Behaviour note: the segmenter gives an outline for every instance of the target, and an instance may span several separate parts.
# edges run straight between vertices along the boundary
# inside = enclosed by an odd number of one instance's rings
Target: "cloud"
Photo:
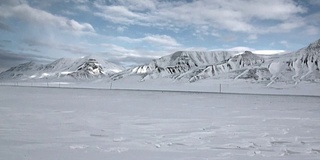
[[[27,4],[27,1],[25,0],[1,0],[1,5],[12,6],[14,6],[22,4]]]
[[[101,46],[105,48],[106,52],[110,55],[117,58],[130,57],[138,57],[153,58],[157,58],[161,56],[161,54],[159,56],[159,53],[162,53],[164,51],[158,52],[152,51],[150,50],[146,51],[144,50],[128,49],[124,47],[112,44],[106,43],[101,44]],[[158,54],[154,54],[157,53],[158,53]]]
[[[4,23],[0,22],[0,29],[5,31],[12,32],[13,32],[13,29],[8,25]]]
[[[318,35],[319,33],[319,28],[315,26],[309,25],[311,26],[307,26],[306,29],[306,33],[309,35]]]
[[[97,3],[95,3],[95,7],[97,7],[102,12],[99,12],[93,13],[97,16],[99,16],[103,18],[108,21],[115,22],[113,23],[128,24],[134,24],[139,21],[143,19],[143,16],[138,14],[131,11],[125,6],[106,6],[100,5]]]
[[[142,38],[137,38],[121,37],[117,37],[117,39],[125,41],[131,43],[137,43],[146,42],[152,45],[160,46],[165,47],[174,47],[183,46],[175,40],[175,39],[170,36],[166,35],[148,35]]]
[[[107,60],[115,63],[121,65],[128,67],[136,65],[139,65],[144,64],[149,62],[153,59],[158,58],[161,56],[159,55],[156,54],[161,54],[163,52],[159,52],[155,53],[155,51],[148,51],[138,50],[128,49],[121,46],[116,45],[112,44],[105,43],[101,44],[105,49],[106,51],[103,53],[101,54],[107,55]]]
[[[205,26],[211,30],[225,30],[234,32],[255,33],[263,33],[269,28],[260,26],[261,23],[268,24],[269,21],[280,23],[278,27],[282,27],[285,30],[290,30],[298,27],[305,26],[305,24],[294,23],[289,20],[293,18],[299,21],[300,14],[306,13],[307,9],[304,7],[299,5],[292,0],[271,0],[265,1],[243,0],[232,0],[228,1],[222,0],[218,0],[184,1],[157,1],[153,0],[141,1],[136,0],[132,1],[126,0],[122,0],[118,1],[109,1],[109,4],[96,2],[94,6],[99,10],[93,14],[97,16],[102,17],[106,20],[115,23],[129,25],[136,25],[151,26],[170,29],[177,27],[181,28],[192,27],[202,33],[207,34],[211,32],[198,30],[203,26]],[[289,25],[295,25],[290,28]]]
[[[119,26],[115,29],[119,32],[123,32],[128,28],[125,26]]]
[[[306,31],[308,35],[317,35],[320,31],[320,27],[319,29],[320,23],[320,13],[318,12],[311,14],[305,17],[306,21],[306,23],[309,25],[306,27]],[[320,4],[320,1],[319,2]]]
[[[312,5],[320,6],[320,1],[318,0],[308,0],[308,2]]]
[[[86,5],[79,5],[75,7],[77,8],[75,9],[81,10],[79,11],[89,12],[90,10],[90,8]]]
[[[255,50],[255,49],[247,47],[241,46],[237,46],[239,47],[235,47],[227,49],[225,50],[229,51],[251,51]]]
[[[252,52],[256,54],[261,54],[268,55],[281,53],[285,53],[287,51],[283,50],[253,50]]]
[[[164,46],[181,46],[181,44],[180,44],[173,38],[167,35],[150,35],[148,36],[147,36],[143,38],[142,37],[142,41],[143,41],[153,44]]]
[[[69,44],[52,41],[42,41],[34,39],[25,39],[24,38],[23,43],[28,45],[30,47],[39,48],[37,47],[48,49],[53,49],[58,51],[59,52],[64,51],[72,54],[79,55],[90,55],[95,53],[89,50],[88,51],[87,44]]]
[[[248,36],[248,40],[256,40],[258,38],[256,34],[252,34]]]
[[[156,0],[118,0],[116,1],[117,5],[125,5],[131,10],[138,11],[155,10],[157,6],[157,4],[160,3]]]
[[[10,40],[0,40],[0,44],[2,43],[9,44],[13,42]]]
[[[33,39],[24,39],[21,41],[31,47],[37,46],[44,47],[52,47],[55,45],[53,44],[49,44],[47,40],[46,42],[44,41],[40,41]]]
[[[106,43],[101,44],[102,47],[106,47],[104,48],[111,54],[115,55],[119,57],[124,56],[129,56],[127,55],[134,56],[140,56],[136,50],[133,50],[127,49],[123,47],[117,45]]]
[[[20,20],[28,23],[34,26],[44,26],[57,27],[60,29],[78,33],[84,32],[82,33],[91,32],[91,33],[95,32],[95,31],[92,25],[88,23],[81,23],[76,21],[72,19],[69,19],[65,17],[54,15],[48,12],[38,9],[33,8],[26,4],[19,4],[21,5],[11,6],[0,6],[0,12],[3,14],[0,14],[0,18],[16,18]]]
[[[226,51],[240,51],[238,52],[250,51],[256,54],[262,54],[267,55],[280,53],[284,53],[286,51],[284,50],[258,50],[253,48],[242,46],[238,46],[236,47],[224,49],[215,49],[211,51],[218,51],[216,50],[221,51],[219,50]]]
[[[285,40],[281,40],[283,41],[278,42],[287,48],[289,47],[289,43]]]
[[[155,58],[145,57],[140,57],[130,56],[127,56],[118,58],[110,57],[109,56],[108,61],[109,61],[122,66],[127,67],[131,67],[139,65],[146,64],[152,61],[152,59],[153,59]]]
[[[0,69],[5,70],[17,65],[23,63],[30,61],[34,61],[40,63],[44,63],[49,62],[54,60],[51,57],[47,56],[38,55],[26,53],[21,54],[13,52],[9,50],[4,49],[0,49]]]

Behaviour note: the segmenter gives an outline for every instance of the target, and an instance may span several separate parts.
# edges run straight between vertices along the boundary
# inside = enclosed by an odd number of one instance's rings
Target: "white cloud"
[[[146,42],[153,45],[167,47],[174,47],[183,46],[179,43],[173,38],[167,35],[148,35],[142,38],[137,38],[121,37],[117,37],[117,39],[125,41],[131,43],[137,43]]]
[[[125,26],[119,26],[115,29],[119,32],[123,32],[128,28]]]
[[[156,9],[156,4],[159,2],[156,0],[117,0],[118,5],[125,5],[131,10],[139,11],[152,10]]]
[[[312,25],[306,27],[306,33],[309,35],[315,35],[319,34],[319,28],[314,26],[310,26]]]
[[[240,51],[238,52],[250,51],[256,54],[261,54],[268,55],[273,54],[284,53],[287,51],[283,50],[257,50],[253,48],[242,46],[238,46],[236,47],[224,49],[214,49],[213,51],[217,50],[230,51]]]
[[[280,41],[279,43],[288,48],[289,47],[289,43],[285,40]]]
[[[203,36],[207,36],[220,37],[220,35],[216,30],[211,27],[207,26],[209,25],[206,25],[202,26],[196,27],[194,33],[192,34],[200,39],[203,39]]]
[[[73,1],[75,3],[86,3],[90,1],[88,0],[70,0]]]
[[[113,44],[105,43],[101,44],[101,46],[105,47],[105,49],[109,52],[111,52],[111,54],[118,55],[119,57],[132,56],[136,57],[140,57],[140,56],[136,50],[127,49],[123,47]]]
[[[318,13],[314,13],[309,15],[304,19],[306,19],[306,23],[308,23],[308,26],[306,27],[306,31],[308,35],[315,35],[319,33],[320,31],[320,27],[319,29],[320,23],[320,12],[316,12]],[[319,2],[320,4],[320,1]]]
[[[260,32],[263,33],[280,33],[289,32],[295,29],[301,28],[304,27],[308,27],[307,23],[301,18],[299,18],[295,17],[287,21],[279,23],[278,24],[268,28]]]
[[[91,24],[87,23],[83,23],[81,24],[78,22],[72,19],[70,20],[66,20],[67,27],[73,29],[71,30],[79,31],[83,31],[94,32],[94,29]]]
[[[90,8],[86,5],[79,5],[75,7],[77,9],[81,11],[89,12],[90,10]]]
[[[147,50],[149,51],[143,50],[136,50],[130,49],[120,46],[113,44],[108,43],[104,43],[100,45],[105,48],[105,53],[101,53],[108,55],[107,58],[110,61],[116,62],[116,63],[127,66],[132,66],[139,65],[150,62],[153,59],[159,58],[167,54],[169,54],[164,51],[159,51]]]
[[[27,4],[27,1],[25,0],[1,0],[1,5],[12,6],[14,6],[22,4]]]
[[[144,41],[152,44],[154,44],[164,46],[178,46],[182,45],[180,44],[173,38],[169,36],[165,35],[150,35],[148,36],[147,36],[141,39]]]
[[[110,5],[105,5],[102,3],[95,3],[95,6],[98,10],[95,15],[102,17],[106,20],[116,23],[125,24],[133,24],[149,26],[153,26],[172,29],[178,27],[194,27],[197,32],[205,34],[211,33],[209,30],[205,31],[198,29],[205,26],[212,30],[226,30],[236,32],[254,33],[257,34],[272,30],[267,27],[262,27],[256,24],[256,22],[272,21],[277,22],[276,27],[268,26],[272,28],[280,27],[284,31],[294,29],[306,25],[303,23],[289,21],[293,18],[300,21],[299,14],[304,13],[307,11],[304,7],[300,6],[292,0],[270,0],[266,1],[246,0],[232,0],[228,1],[222,0],[201,0],[189,2],[179,1],[164,1],[148,0],[144,1],[132,0],[120,0]]]
[[[283,50],[253,50],[252,52],[256,54],[261,54],[268,55],[275,54],[284,53],[287,51]]]
[[[320,1],[318,0],[308,0],[308,2],[312,5],[320,6]]]
[[[124,6],[104,6],[100,5],[97,3],[95,3],[95,7],[97,7],[102,12],[98,12],[94,13],[94,15],[99,16],[103,18],[108,21],[115,22],[113,23],[128,24],[134,24],[136,20],[137,22],[144,18],[138,14],[131,11],[126,7]]]
[[[251,40],[256,40],[258,38],[256,34],[252,34],[248,36],[248,39]]]
[[[72,15],[76,15],[76,13],[74,12],[72,12],[68,10],[62,10],[61,13],[65,15],[70,15],[68,16]]]
[[[227,49],[225,50],[229,51],[251,51],[255,50],[255,49],[247,47],[241,46],[237,46],[239,47],[235,47]]]
[[[57,16],[45,11],[33,8],[26,4],[20,4],[22,5],[10,6],[1,6],[0,9],[0,17],[5,18],[16,18],[22,21],[24,21],[33,25],[34,26],[44,26],[57,27],[61,29],[78,33],[84,33],[88,32],[90,33],[94,33],[95,31],[92,25],[88,23],[80,23],[72,19],[69,19],[65,17],[59,16]]]

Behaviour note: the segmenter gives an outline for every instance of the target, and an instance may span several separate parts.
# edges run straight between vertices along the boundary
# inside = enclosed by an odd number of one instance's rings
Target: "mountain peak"
[[[254,54],[250,51],[246,51],[242,54]]]
[[[318,39],[318,40],[310,44],[307,48],[309,49],[316,48],[320,48],[320,39]]]

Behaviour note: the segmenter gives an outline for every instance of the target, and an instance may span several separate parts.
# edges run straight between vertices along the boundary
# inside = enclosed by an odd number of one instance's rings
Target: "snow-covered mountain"
[[[40,79],[47,79],[66,78],[71,77],[75,79],[86,79],[90,78],[101,77],[122,71],[124,68],[113,63],[107,61],[99,57],[95,56],[87,56],[80,58],[75,59],[65,58],[61,58],[49,64],[45,65],[40,65],[33,62],[29,62],[13,67],[8,70],[4,72],[0,73],[0,79],[10,80],[11,79],[19,80]]]
[[[229,59],[235,55],[240,53],[233,51],[212,51],[208,52],[198,51],[179,51],[169,55],[165,56],[158,59],[154,59],[153,61],[148,64],[143,65],[135,67],[129,69],[114,75],[111,77],[115,80],[128,76],[133,75],[140,75],[144,78],[170,77],[174,77],[184,73],[195,68],[209,65],[225,63]]]
[[[154,60],[148,64],[132,68],[114,75],[111,77],[115,80],[128,76],[133,75],[141,75],[143,80],[147,79],[151,79],[161,77],[169,77],[174,79],[178,79],[187,78],[191,83],[197,80],[215,76],[216,75],[254,66],[258,66],[264,63],[264,59],[261,57],[249,51],[242,52],[230,51],[214,51],[208,52],[186,51],[179,51],[167,56],[162,57]]]
[[[13,67],[4,72],[0,73],[0,79],[14,79],[18,80],[37,79],[47,79],[64,78],[81,79],[100,78],[106,75],[110,76],[112,80],[118,80],[130,76],[141,77],[141,81],[158,78],[170,78],[174,80],[184,80],[190,82],[194,82],[199,80],[208,78],[243,79],[250,79],[258,81],[265,81],[270,85],[276,81],[282,81],[299,83],[301,81],[305,81],[320,82],[320,38],[306,47],[294,52],[272,55],[259,55],[249,51],[242,52],[232,51],[178,51],[172,54],[153,60],[149,63],[131,68],[125,70],[123,67],[116,65],[96,56],[91,56],[75,59],[62,58],[46,65],[40,65],[30,62]]]
[[[201,79],[205,79],[209,77],[213,77],[220,74],[227,73],[240,70],[241,71],[243,71],[243,73],[249,72],[250,70],[251,69],[260,67],[264,62],[264,58],[261,57],[249,51],[246,51],[242,53],[234,56],[224,63],[218,64],[208,65],[204,67],[199,67],[195,68],[192,72],[192,74],[184,74],[178,77],[180,79],[184,77],[185,77],[189,78],[189,82],[194,82]],[[255,69],[250,71],[253,72],[257,72],[257,69]],[[259,76],[253,77],[255,76],[251,77],[254,78],[259,79],[260,77]],[[235,77],[236,78],[237,78],[243,75],[240,74],[239,76]],[[258,71],[262,71],[264,70],[260,70]]]
[[[26,75],[30,75],[36,72],[38,72],[43,69],[44,66],[40,64],[36,64],[36,63],[32,61],[30,62],[24,63],[14,67],[12,67],[6,71],[0,73],[0,79],[22,79],[26,77]]]
[[[171,79],[178,80],[185,79],[190,82],[194,82],[202,79],[211,78],[251,79],[261,81],[271,81],[270,85],[277,79],[288,81],[294,81],[297,83],[302,80],[313,81],[320,81],[319,71],[320,57],[320,40],[317,40],[306,47],[294,52],[284,54],[280,54],[268,56],[255,54],[249,51],[241,52],[219,51],[206,52],[192,51],[179,51],[167,56],[156,59],[147,64],[131,68],[115,74],[112,77],[113,80],[124,78],[128,76],[135,75],[141,76],[141,81],[162,77],[173,78]]]

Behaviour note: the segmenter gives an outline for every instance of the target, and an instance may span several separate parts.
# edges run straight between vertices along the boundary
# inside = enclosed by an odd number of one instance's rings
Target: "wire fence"
[[[233,84],[227,84],[217,83],[208,85],[182,84],[173,84],[171,83],[166,85],[152,84],[142,82],[138,83],[120,83],[116,81],[112,81],[96,83],[84,82],[36,82],[8,81],[4,82],[0,80],[0,85],[3,86],[29,87],[54,88],[87,89],[119,90],[142,91],[150,91],[173,92],[178,92],[201,93],[209,93],[232,94],[245,94],[274,95],[297,96],[314,96],[319,97],[320,95],[319,88],[320,90],[320,85],[316,85],[308,87],[299,87],[292,85],[289,87],[279,87],[281,88],[273,87],[267,87],[263,84],[255,84],[257,85],[249,84],[245,85]]]

